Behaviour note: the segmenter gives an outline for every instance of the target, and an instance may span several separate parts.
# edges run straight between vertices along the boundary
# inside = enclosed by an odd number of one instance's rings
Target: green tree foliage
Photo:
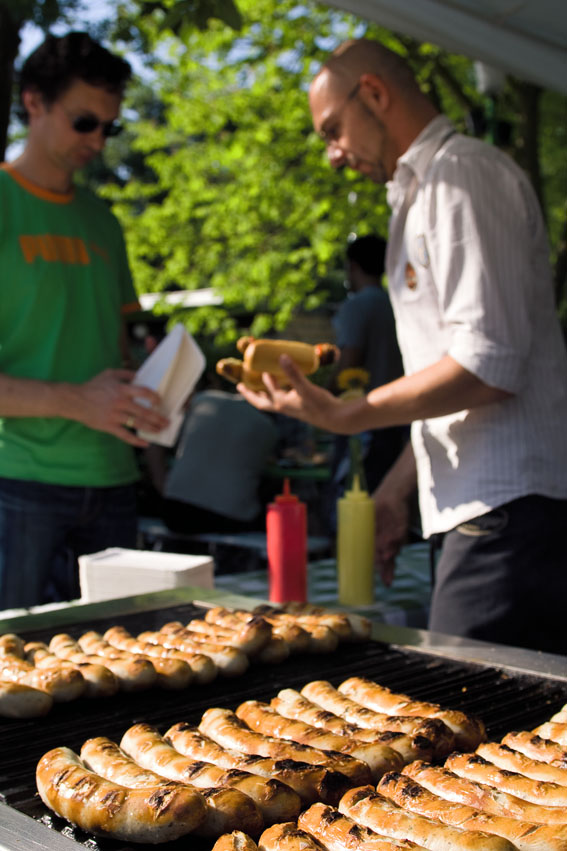
[[[165,107],[167,122],[140,121],[134,146],[154,172],[155,180],[134,179],[120,190],[108,190],[127,231],[135,279],[141,291],[214,286],[224,297],[224,308],[192,310],[189,319],[193,331],[215,332],[219,337],[236,335],[234,307],[255,315],[251,332],[262,335],[271,327],[284,328],[298,308],[311,309],[325,302],[333,285],[341,284],[345,242],[349,232],[386,232],[388,215],[384,191],[353,172],[333,173],[327,162],[324,147],[313,131],[307,97],[308,84],[328,50],[348,36],[362,34],[366,27],[353,17],[332,12],[326,7],[285,2],[240,0],[243,26],[239,35],[217,24],[204,33],[193,32],[184,44],[170,43],[170,56],[158,68],[158,90]],[[405,54],[408,46],[384,30],[379,37]],[[426,49],[420,61],[425,76],[432,60]]]
[[[298,9],[294,2],[240,2],[246,23],[239,37],[220,25],[203,34],[193,33],[184,46],[173,46],[172,58],[158,69],[160,93],[166,107],[167,123],[141,122],[135,144],[155,173],[155,182],[133,181],[113,196],[128,233],[135,278],[141,290],[213,286],[224,295],[226,310],[192,312],[192,318],[225,332],[233,327],[228,315],[235,304],[255,314],[254,333],[263,333],[272,325],[285,326],[298,306],[314,307],[326,297],[319,285],[336,265],[349,230],[358,229],[362,204],[367,229],[384,228],[387,215],[384,198],[354,175],[334,175],[327,165],[323,147],[313,132],[306,97],[307,84],[324,52],[321,46],[327,37],[335,43],[354,29],[326,9]]]
[[[324,147],[313,131],[307,97],[308,84],[329,50],[348,36],[369,34],[406,56],[433,100],[465,131],[472,110],[478,113],[486,105],[477,90],[471,61],[312,3],[299,5],[295,0],[238,0],[243,22],[239,33],[213,21],[205,32],[191,31],[183,41],[164,35],[155,22],[146,21],[144,36],[162,58],[156,68],[155,94],[163,102],[165,121],[143,120],[136,125],[133,145],[153,174],[131,179],[125,186],[106,188],[127,231],[135,278],[141,291],[212,286],[224,297],[224,307],[192,310],[187,318],[192,331],[214,332],[219,338],[232,339],[237,333],[233,316],[236,305],[253,316],[252,334],[263,334],[271,327],[282,330],[299,307],[307,310],[325,302],[334,286],[340,286],[345,242],[349,233],[386,232],[388,216],[384,189],[349,171],[334,173],[327,163]],[[526,148],[521,98],[510,84],[492,111],[503,126],[517,127],[510,140],[511,153],[520,159]],[[548,208],[550,223],[556,229],[565,193],[555,191],[554,203]],[[542,160],[545,183],[547,164],[557,163],[558,148],[545,136],[548,153]]]
[[[14,64],[19,51],[21,30],[26,23],[30,22],[46,30],[58,20],[65,20],[69,14],[76,10],[82,0],[0,0],[0,162],[4,157],[6,146],[13,90],[14,74]]]
[[[567,294],[565,114],[566,98],[511,80],[496,101],[485,102],[477,90],[471,61],[315,3],[289,0],[125,0],[110,7],[113,17],[94,34],[114,43],[119,50],[135,51],[152,73],[130,89],[125,115],[129,120],[127,133],[108,144],[104,167],[91,168],[90,179],[106,193],[124,224],[139,292],[214,286],[224,298],[224,307],[190,311],[190,327],[229,340],[236,336],[235,307],[254,316],[253,334],[284,327],[296,310],[313,308],[342,293],[344,245],[349,233],[386,232],[388,216],[384,190],[352,172],[334,173],[327,163],[324,148],[313,132],[307,98],[308,84],[329,50],[349,35],[376,37],[408,58],[425,90],[462,130],[471,129],[470,115],[482,117],[485,107],[496,123],[486,128],[530,173],[543,204],[554,250],[558,302],[567,321]],[[45,29],[84,7],[85,0],[0,0],[0,80],[11,90],[10,74],[21,27],[30,19]],[[0,116],[10,98],[0,90]],[[495,130],[511,127],[510,140]]]
[[[118,4],[115,19],[111,22],[115,37],[131,42],[138,39],[138,46],[148,46],[139,38],[145,21],[150,21],[157,33],[170,33],[181,38],[186,38],[193,28],[205,29],[211,20],[220,19],[226,24],[237,29],[242,21],[234,0],[129,0],[126,4]],[[3,158],[6,147],[13,93],[14,67],[20,45],[22,27],[31,22],[46,32],[55,24],[75,23],[88,5],[88,0],[0,0],[0,162]]]

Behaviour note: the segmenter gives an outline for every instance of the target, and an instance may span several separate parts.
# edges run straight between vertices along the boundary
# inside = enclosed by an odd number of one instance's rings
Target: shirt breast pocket
[[[437,301],[436,291],[433,282],[430,269],[423,266],[418,263],[415,258],[409,257],[405,262],[403,267],[399,290],[400,300],[405,304],[416,304],[418,303],[424,307],[436,305]]]

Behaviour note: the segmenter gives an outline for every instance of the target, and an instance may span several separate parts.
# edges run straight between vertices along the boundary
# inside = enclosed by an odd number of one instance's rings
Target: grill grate
[[[198,722],[205,709],[212,706],[233,708],[246,699],[268,700],[284,687],[300,687],[312,679],[326,679],[337,685],[349,676],[366,676],[394,690],[410,694],[412,698],[432,701],[482,717],[490,739],[499,740],[506,732],[516,729],[531,729],[546,720],[567,701],[566,683],[529,674],[514,674],[479,664],[459,662],[377,642],[363,644],[344,645],[328,656],[294,657],[278,666],[251,666],[245,675],[233,680],[220,678],[206,686],[191,687],[181,692],[152,691],[97,701],[81,700],[54,707],[50,714],[39,720],[17,721],[0,719],[0,799],[11,807],[45,824],[45,847],[49,849],[49,827],[71,838],[77,846],[102,851],[132,851],[147,847],[98,839],[73,828],[47,811],[36,794],[35,767],[42,754],[56,746],[65,745],[78,752],[84,741],[91,736],[104,735],[118,741],[129,726],[140,721],[152,723],[163,732],[176,721]],[[203,615],[202,609],[189,604],[172,608],[94,620],[65,628],[74,638],[91,628],[101,632],[119,622],[133,633],[148,629],[158,629],[169,620],[187,621]],[[28,640],[49,640],[55,631],[43,629],[20,633]],[[190,837],[193,851],[207,851],[213,844]],[[187,839],[166,844],[169,851],[187,851]]]

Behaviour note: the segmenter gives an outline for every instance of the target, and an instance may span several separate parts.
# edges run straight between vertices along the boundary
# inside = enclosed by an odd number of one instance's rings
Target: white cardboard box
[[[165,590],[186,586],[194,586],[210,589],[214,588],[214,561],[209,555],[190,555],[118,548],[111,548],[92,554],[79,556],[79,575],[82,601],[91,602]]]

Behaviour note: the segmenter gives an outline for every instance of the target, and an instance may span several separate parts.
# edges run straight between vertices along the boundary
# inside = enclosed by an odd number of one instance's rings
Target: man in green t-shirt
[[[134,485],[138,474],[133,448],[147,446],[135,430],[158,431],[167,424],[159,412],[160,397],[153,391],[132,385],[133,373],[121,367],[128,360],[122,315],[137,305],[120,225],[104,203],[72,181],[75,173],[101,152],[107,139],[121,130],[116,121],[131,67],[83,33],[71,33],[63,37],[50,36],[24,63],[20,79],[21,104],[30,130],[24,150],[12,163],[0,166],[0,283],[2,308],[0,312],[0,609],[44,603],[49,573],[64,554],[78,555],[112,546],[135,546],[136,522]],[[65,599],[77,592],[76,574],[60,595]]]

